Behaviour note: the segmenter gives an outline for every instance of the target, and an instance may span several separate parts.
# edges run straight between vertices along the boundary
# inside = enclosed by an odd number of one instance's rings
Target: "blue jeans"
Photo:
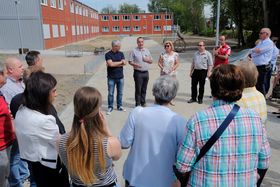
[[[23,184],[24,180],[28,178],[30,174],[29,173],[28,166],[26,162],[20,159],[20,155],[19,150],[18,143],[19,142],[15,141],[12,146],[10,162],[10,171],[9,182],[11,187],[23,187]]]
[[[113,108],[114,99],[114,95],[115,85],[117,88],[117,108],[122,107],[122,100],[123,92],[124,80],[123,78],[119,79],[112,79],[108,78],[108,83],[107,81],[108,87],[108,108]]]

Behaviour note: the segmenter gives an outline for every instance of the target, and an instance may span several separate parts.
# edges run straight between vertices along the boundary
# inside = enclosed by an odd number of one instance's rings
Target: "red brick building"
[[[100,22],[99,27],[102,35],[127,34],[171,34],[172,32],[171,27],[172,29],[173,21],[173,14],[171,13],[140,13],[138,14],[99,14],[99,20]]]
[[[44,40],[44,49],[52,48],[63,45],[82,40],[88,39],[99,35],[99,23],[98,12],[94,9],[88,6],[83,4],[76,0],[41,0],[42,19]]]

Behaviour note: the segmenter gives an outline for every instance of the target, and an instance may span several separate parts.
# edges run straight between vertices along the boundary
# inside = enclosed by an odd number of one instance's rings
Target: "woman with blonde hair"
[[[74,116],[71,131],[60,138],[59,143],[59,153],[63,162],[67,168],[73,183],[73,187],[94,186],[112,187],[117,186],[116,181],[117,177],[113,168],[113,160],[118,160],[121,155],[121,147],[119,142],[116,138],[112,136],[108,128],[108,126],[103,114],[100,110],[102,100],[100,92],[96,89],[92,87],[82,87],[75,92],[74,99]]]
[[[170,41],[166,41],[164,44],[164,46],[165,52],[160,55],[158,62],[158,66],[160,67],[161,71],[160,75],[171,75],[175,76],[176,74],[176,69],[178,68],[179,64],[179,57],[178,53],[174,52],[174,47],[172,42]]]

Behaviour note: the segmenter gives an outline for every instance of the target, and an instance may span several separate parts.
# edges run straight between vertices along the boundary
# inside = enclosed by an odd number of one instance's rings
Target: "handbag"
[[[196,159],[195,164],[194,162],[193,166],[206,154],[219,138],[228,126],[230,123],[232,121],[239,110],[240,107],[236,104],[235,103],[231,111],[227,116],[220,126],[216,131],[201,149],[199,154]],[[181,183],[181,187],[186,187],[187,184],[191,173],[191,171],[184,173],[179,172],[175,165],[173,165],[173,170],[177,178],[180,182]]]

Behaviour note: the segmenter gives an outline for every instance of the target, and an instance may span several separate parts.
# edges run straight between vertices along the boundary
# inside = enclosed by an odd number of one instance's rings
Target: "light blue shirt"
[[[251,54],[253,63],[257,66],[266,65],[271,61],[273,50],[274,43],[272,42],[270,38],[268,38],[259,42],[257,46],[251,50]],[[260,49],[260,53],[256,53],[253,51],[255,48],[259,48]]]
[[[122,148],[130,148],[130,151],[124,165],[124,179],[128,181],[131,186],[140,187],[170,187],[174,179],[172,167],[176,160],[176,156],[179,145],[183,140],[185,133],[186,120],[168,108],[168,107],[157,105],[156,104],[151,106],[143,108],[144,107],[136,107],[130,114],[119,136],[121,142]]]
[[[7,76],[6,83],[3,85],[1,89],[0,89],[3,94],[8,105],[10,105],[10,103],[13,97],[18,94],[23,92],[25,88],[25,85],[22,80],[18,81],[17,81],[13,78],[9,76]]]
[[[276,65],[277,60],[279,53],[279,49],[275,46],[277,45],[274,45],[273,50],[272,56],[271,63],[273,66],[273,70]]]

